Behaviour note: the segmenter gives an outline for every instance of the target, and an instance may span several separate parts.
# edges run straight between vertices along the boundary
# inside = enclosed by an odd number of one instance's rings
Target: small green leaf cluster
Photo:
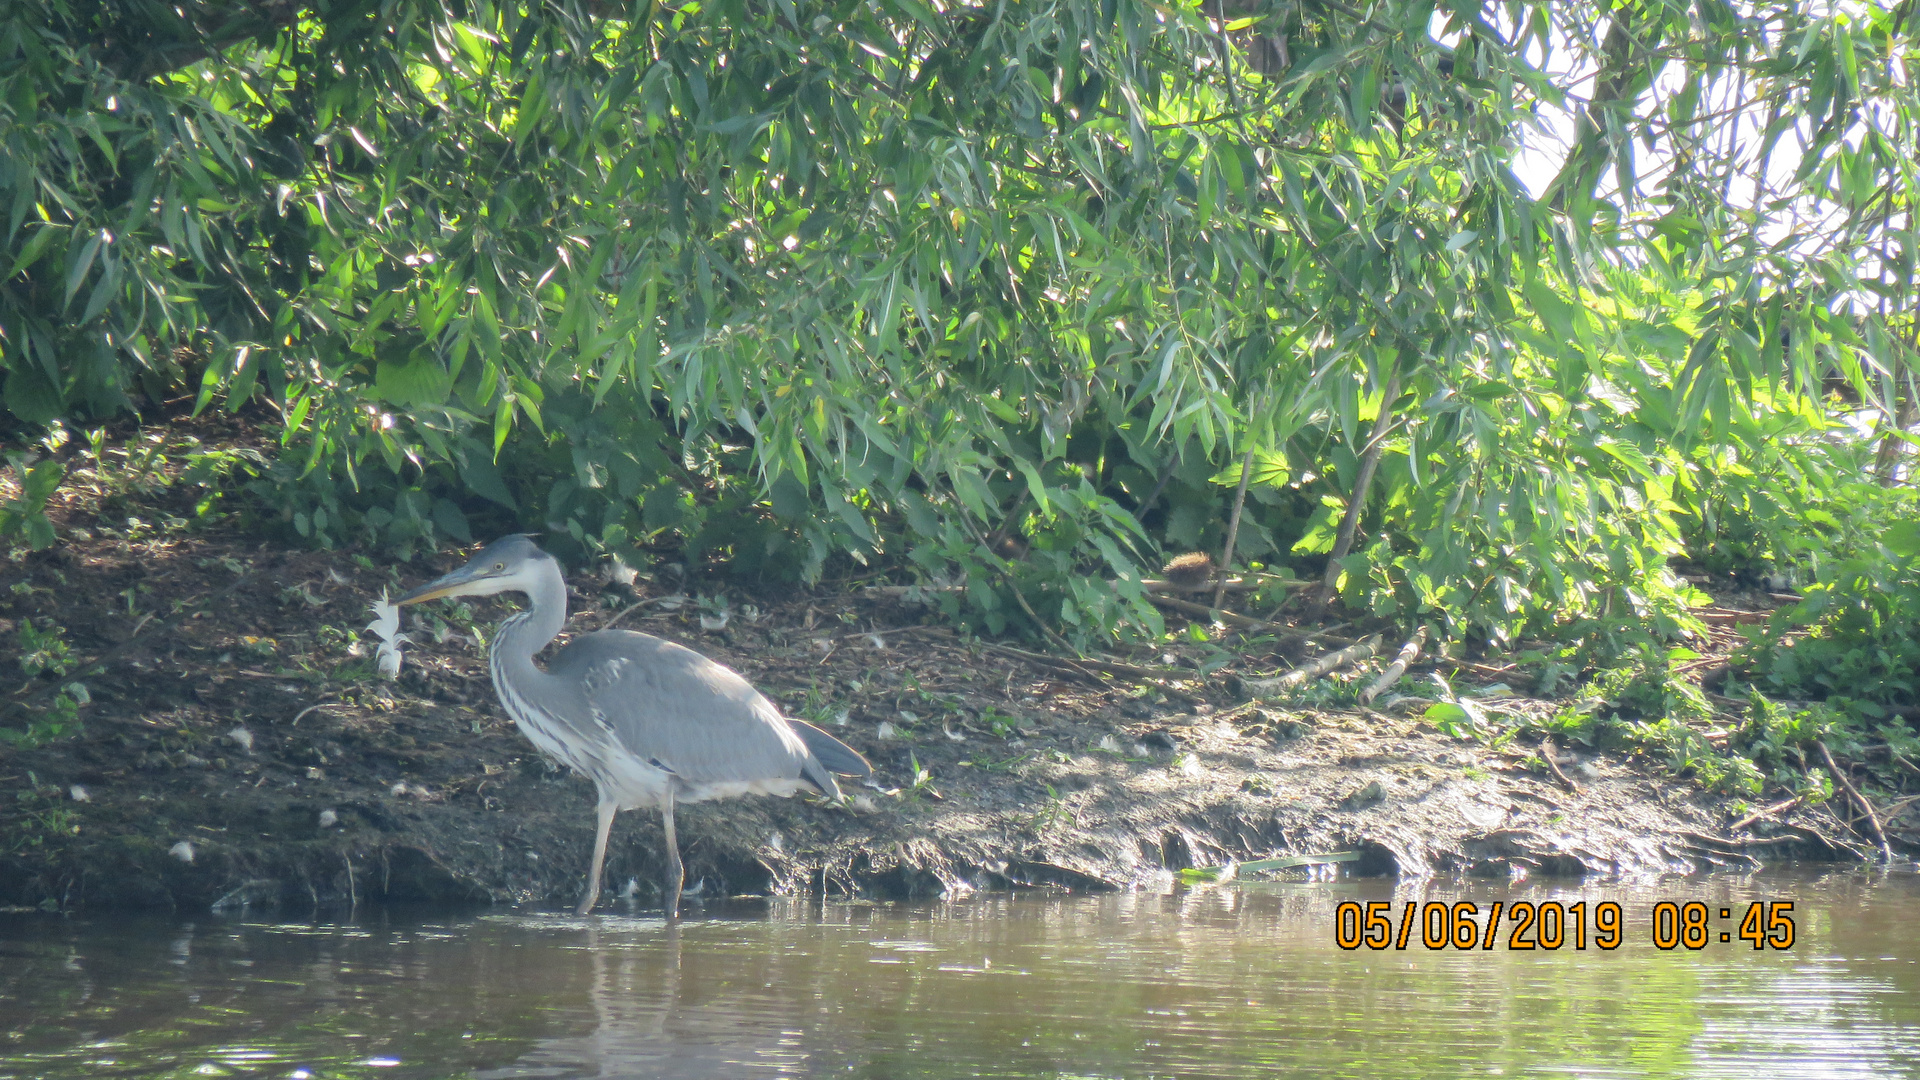
[[[33,702],[14,709],[27,714],[27,724],[21,728],[0,727],[0,741],[28,749],[79,732],[79,710],[89,699],[86,687],[80,682],[69,682],[52,692],[43,703]],[[44,677],[60,678],[73,674],[75,665],[64,629],[47,616],[36,620],[30,617],[21,620],[15,634],[19,668],[28,678],[30,686]]]
[[[32,550],[41,550],[51,546],[56,539],[53,525],[46,512],[46,507],[65,474],[65,466],[53,460],[34,461],[25,453],[11,452],[6,455],[8,469],[12,474],[12,486],[17,493],[0,500],[0,544],[10,545],[23,543]]]

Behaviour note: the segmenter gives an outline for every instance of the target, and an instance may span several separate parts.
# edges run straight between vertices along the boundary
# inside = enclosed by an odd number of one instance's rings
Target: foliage
[[[35,461],[25,453],[10,453],[5,456],[12,476],[10,485],[17,493],[0,501],[0,543],[25,542],[30,549],[38,550],[50,547],[55,541],[54,529],[45,509],[48,501],[57,489],[65,473],[65,466],[53,460]]]
[[[1848,709],[1822,704],[1791,711],[1758,691],[1749,692],[1744,719],[1732,724],[1719,744],[1707,732],[1727,718],[1715,712],[1698,688],[1675,673],[1673,663],[1695,658],[1688,650],[1666,650],[1645,647],[1616,665],[1595,674],[1578,700],[1542,720],[1524,719],[1515,730],[1532,729],[1598,749],[1645,753],[1660,759],[1674,774],[1689,776],[1710,791],[1755,798],[1770,786],[1819,801],[1832,796],[1832,781],[1821,768],[1809,766],[1809,748],[1822,739],[1834,743],[1837,753],[1851,753],[1870,738],[1900,749],[1920,743],[1900,725],[1868,725]]]
[[[48,696],[44,704],[35,703],[26,707],[28,721],[24,728],[0,728],[0,742],[28,748],[79,732],[79,709],[91,700],[85,685],[78,682],[68,682]],[[37,623],[31,618],[21,619],[15,635],[19,668],[32,685],[43,676],[58,678],[74,673],[74,664],[64,628],[45,617]]]
[[[134,408],[189,387],[202,407],[266,402],[281,417],[284,453],[251,487],[293,532],[315,544],[379,542],[401,552],[516,526],[546,527],[568,554],[724,556],[738,572],[813,578],[841,558],[962,585],[949,611],[992,631],[1054,623],[1078,640],[1161,628],[1138,583],[1160,545],[1216,546],[1242,461],[1257,465],[1239,552],[1313,573],[1332,554],[1346,601],[1390,618],[1504,640],[1547,631],[1620,643],[1682,626],[1667,558],[1716,541],[1716,480],[1746,469],[1751,500],[1795,464],[1774,440],[1821,438],[1829,381],[1897,421],[1910,393],[1914,105],[1911,8],[1648,4],[1219,3],[1068,0],[989,6],[885,2],[654,4],[146,4],[21,0],[0,16],[0,354],[5,404],[18,425]],[[1537,195],[1515,175],[1520,137],[1547,111],[1572,118],[1572,149]],[[1030,546],[1010,562],[989,541],[1012,533]]]
[[[75,813],[63,803],[58,788],[43,788],[35,782],[20,787],[13,792],[14,805],[11,812],[0,819],[0,855],[17,856],[29,854],[58,839],[78,834],[81,830]]]
[[[1909,494],[1887,494],[1876,488],[1868,490],[1881,497],[1857,505],[1848,522],[1826,513],[1815,520],[1826,558],[1811,562],[1816,579],[1803,587],[1804,600],[1776,612],[1764,630],[1755,636],[1738,659],[1754,684],[1775,695],[1833,700],[1866,715],[1885,717],[1889,705],[1910,704],[1920,698],[1920,526],[1913,521],[1914,500]]]

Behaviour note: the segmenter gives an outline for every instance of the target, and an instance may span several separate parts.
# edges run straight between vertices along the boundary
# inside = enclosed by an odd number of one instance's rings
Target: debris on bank
[[[1248,658],[1245,674],[1203,670],[1182,645],[1134,661],[1067,659],[955,636],[902,597],[854,592],[750,597],[716,620],[717,603],[654,602],[633,577],[573,583],[571,632],[620,624],[682,642],[739,670],[791,714],[821,724],[875,763],[875,785],[850,788],[848,804],[757,798],[682,807],[677,820],[694,893],[824,892],[921,898],[1000,888],[1157,889],[1179,887],[1179,872],[1316,853],[1357,852],[1339,874],[1644,877],[1755,865],[1758,857],[1854,857],[1863,851],[1827,805],[1772,807],[1752,815],[1642,760],[1563,747],[1454,737],[1426,718],[1436,699],[1390,687],[1369,706],[1311,708],[1246,700],[1248,682],[1287,664],[1271,654]],[[11,640],[22,619],[65,643],[85,696],[80,733],[0,752],[0,905],[71,908],[319,906],[401,900],[570,905],[582,890],[594,823],[592,785],[547,763],[498,710],[484,660],[484,637],[503,610],[492,601],[428,611],[403,634],[371,600],[400,585],[397,570],[346,554],[273,550],[226,537],[126,536],[73,540],[17,563],[19,582],[0,603],[0,634]],[[662,834],[654,814],[620,815],[607,878],[644,902],[660,877]],[[1475,709],[1550,710],[1558,706],[1513,695],[1481,698]],[[1329,874],[1323,864],[1279,873]]]

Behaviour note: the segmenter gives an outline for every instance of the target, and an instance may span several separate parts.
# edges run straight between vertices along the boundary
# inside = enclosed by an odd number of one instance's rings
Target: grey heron
[[[669,919],[676,916],[684,875],[673,821],[675,805],[758,793],[788,796],[809,788],[837,802],[843,798],[833,774],[868,776],[871,767],[859,754],[818,727],[788,718],[735,671],[681,645],[635,631],[605,630],[583,635],[562,648],[542,669],[533,660],[559,633],[566,619],[566,587],[558,563],[526,535],[511,535],[488,544],[461,567],[398,598],[403,606],[438,598],[517,592],[527,595],[529,608],[502,621],[488,652],[491,676],[502,705],[528,739],[542,752],[592,780],[597,790],[597,826],[588,889],[577,910],[585,916],[597,903],[610,828],[619,809],[660,808],[669,863],[665,905]]]

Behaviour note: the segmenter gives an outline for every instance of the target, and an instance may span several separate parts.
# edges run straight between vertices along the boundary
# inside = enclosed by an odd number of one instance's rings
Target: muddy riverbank
[[[849,805],[761,798],[684,808],[680,833],[695,894],[817,892],[916,897],[1002,887],[1159,888],[1179,869],[1298,853],[1359,850],[1343,874],[1662,874],[1773,858],[1841,855],[1821,838],[1846,835],[1823,807],[1800,811],[1793,831],[1728,835],[1737,809],[1643,759],[1561,748],[1554,776],[1536,745],[1453,738],[1420,719],[1430,700],[1385,698],[1376,709],[1310,709],[1245,701],[1239,681],[1286,666],[1270,649],[1203,675],[1197,650],[1169,645],[1150,662],[1192,674],[1159,684],[1077,673],[960,639],[917,606],[846,587],[807,594],[729,592],[725,625],[715,628],[717,601],[675,603],[676,586],[575,575],[571,634],[611,622],[681,641],[742,671],[789,712],[825,725],[875,762],[876,787],[851,786]],[[591,785],[548,765],[501,714],[487,680],[481,640],[505,609],[493,600],[408,622],[412,643],[397,681],[377,677],[367,603],[429,574],[429,565],[392,567],[347,553],[281,550],[237,536],[109,526],[101,519],[8,567],[0,634],[13,641],[22,622],[61,637],[85,693],[80,734],[0,754],[0,905],[59,908],[309,906],[414,900],[550,905],[572,902],[582,886],[593,824]],[[610,883],[644,905],[657,894],[662,837],[655,817],[622,814],[608,865]],[[1553,704],[1493,696],[1489,709],[1552,709]]]

